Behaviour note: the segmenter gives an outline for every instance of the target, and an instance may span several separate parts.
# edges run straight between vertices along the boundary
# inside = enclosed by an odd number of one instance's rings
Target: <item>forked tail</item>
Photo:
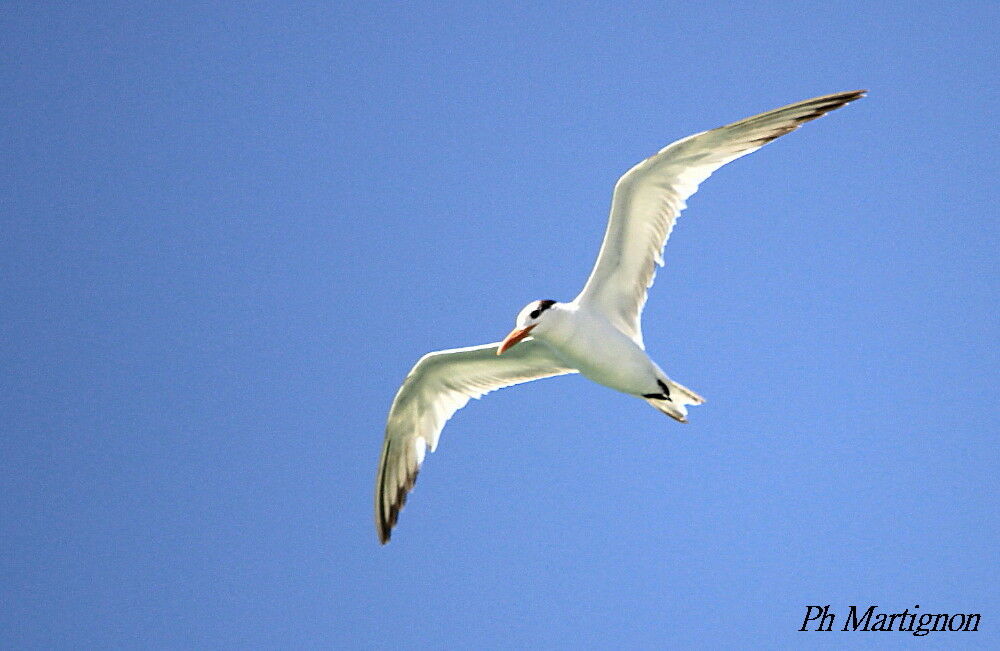
[[[687,405],[699,405],[705,402],[704,398],[682,385],[671,380],[657,380],[663,393],[657,394],[649,394],[642,396],[644,400],[659,411],[682,423],[687,423]]]

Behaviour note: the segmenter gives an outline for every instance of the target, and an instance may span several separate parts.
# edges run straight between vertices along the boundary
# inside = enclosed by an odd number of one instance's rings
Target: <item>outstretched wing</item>
[[[866,91],[860,90],[823,96],[803,101],[676,141],[634,167],[621,177],[615,186],[609,223],[595,267],[576,301],[603,314],[625,334],[642,346],[640,316],[658,265],[663,266],[662,250],[677,218],[686,206],[685,202],[712,173],[725,164],[754,151],[780,136],[795,130],[803,123],[817,118],[863,96]]]
[[[427,448],[434,452],[442,429],[447,420],[471,398],[478,398],[491,391],[536,379],[577,372],[567,366],[545,345],[529,337],[500,356],[496,354],[499,343],[433,352],[421,358],[406,377],[391,406],[375,485],[375,518],[377,533],[382,544],[388,542],[392,529],[414,483]]]

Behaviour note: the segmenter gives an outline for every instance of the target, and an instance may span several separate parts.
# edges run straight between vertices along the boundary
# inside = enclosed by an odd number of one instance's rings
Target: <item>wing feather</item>
[[[434,451],[446,421],[472,398],[479,398],[486,393],[505,387],[537,379],[576,372],[559,359],[547,346],[529,337],[511,348],[502,356],[495,355],[499,343],[429,353],[419,360],[405,379],[391,406],[376,480],[375,519],[379,540],[384,544],[388,541],[409,492],[413,487],[426,450]]]
[[[685,202],[714,171],[727,163],[755,151],[767,143],[798,128],[801,124],[819,117],[863,96],[866,91],[861,90],[816,97],[676,141],[630,169],[616,183],[607,231],[594,269],[576,301],[583,306],[589,306],[604,314],[625,334],[642,346],[641,313],[647,299],[647,291],[654,281],[657,266],[663,266],[662,251]]]

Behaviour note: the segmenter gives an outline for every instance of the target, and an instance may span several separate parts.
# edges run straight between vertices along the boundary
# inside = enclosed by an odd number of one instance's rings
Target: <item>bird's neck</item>
[[[572,304],[556,303],[546,313],[545,317],[534,330],[532,335],[542,341],[556,347],[564,344],[571,339],[576,329],[576,311]]]

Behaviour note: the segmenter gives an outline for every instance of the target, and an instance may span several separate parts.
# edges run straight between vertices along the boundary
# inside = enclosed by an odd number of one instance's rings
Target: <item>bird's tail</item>
[[[660,385],[666,389],[661,396],[643,396],[644,400],[659,411],[682,423],[687,423],[687,405],[699,405],[705,402],[704,398],[682,385],[666,378]]]

